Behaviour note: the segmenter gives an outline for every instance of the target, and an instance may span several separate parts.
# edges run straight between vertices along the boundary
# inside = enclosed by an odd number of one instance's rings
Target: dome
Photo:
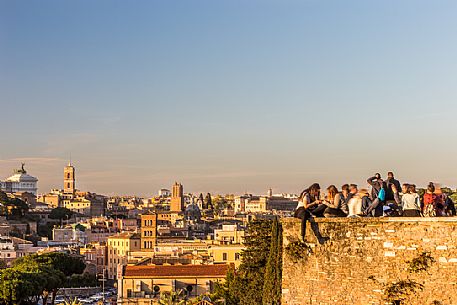
[[[187,206],[184,212],[184,215],[187,220],[195,220],[199,221],[201,218],[201,213],[200,209],[197,204],[193,203],[192,203],[188,205]]]

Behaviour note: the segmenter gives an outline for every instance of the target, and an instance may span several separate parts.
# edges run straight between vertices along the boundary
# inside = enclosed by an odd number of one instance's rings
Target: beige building
[[[107,273],[109,279],[116,279],[116,275],[118,270],[118,266],[126,265],[127,264],[130,253],[135,251],[139,251],[141,247],[140,243],[141,239],[139,234],[135,233],[121,233],[112,236],[108,238],[107,247],[108,245],[107,256]]]
[[[216,264],[224,263],[225,264],[233,264],[237,269],[241,263],[241,253],[246,248],[242,245],[214,245],[209,248],[208,251],[209,254],[213,263]]]
[[[249,201],[245,203],[245,211],[243,212],[252,213],[262,213],[267,211],[267,197],[259,196],[251,196],[251,197]]]
[[[56,208],[61,206],[61,197],[59,193],[55,190],[54,189],[51,193],[38,196],[37,201],[37,202],[41,203],[45,203],[47,205],[52,208]]]
[[[89,268],[98,274],[102,274],[106,268],[107,262],[107,248],[106,244],[95,243],[93,244],[87,245],[84,247],[79,249],[80,255],[84,256],[85,262],[87,266],[86,268]]]
[[[214,283],[224,281],[230,266],[226,264],[216,264],[214,265],[177,265],[171,266],[161,265],[139,266],[128,266],[124,267],[118,279],[118,304],[124,304],[147,305],[153,304],[154,300],[158,300],[162,293],[173,291],[185,291],[190,299],[212,292],[214,287]]]
[[[245,233],[244,229],[239,228],[238,225],[234,224],[229,224],[231,225],[224,225],[223,224],[222,229],[215,229],[214,232],[214,239],[217,243],[226,245],[229,244],[239,244],[243,243],[244,239]]]
[[[283,211],[287,212],[294,211],[299,201],[295,198],[287,198],[280,196],[267,196],[269,197],[262,196],[244,195],[242,196],[237,196],[234,201],[234,207],[235,213],[264,213],[270,211]]]
[[[69,209],[74,212],[81,214],[85,216],[100,216],[105,214],[104,202],[98,199],[94,199],[80,196],[82,197],[77,197],[73,199],[68,200],[64,200],[64,207]]]

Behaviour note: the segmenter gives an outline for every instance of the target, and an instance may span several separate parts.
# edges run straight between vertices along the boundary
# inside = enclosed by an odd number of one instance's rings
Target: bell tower
[[[172,189],[172,193],[170,205],[170,211],[175,212],[182,212],[184,208],[183,188],[182,184],[175,182]]]
[[[67,166],[64,169],[64,193],[66,194],[70,194],[74,195],[75,193],[75,169],[72,165],[70,161]]]

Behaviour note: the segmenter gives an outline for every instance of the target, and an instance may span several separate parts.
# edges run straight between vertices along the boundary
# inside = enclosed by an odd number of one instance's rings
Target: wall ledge
[[[424,222],[453,223],[457,223],[457,217],[359,217],[355,218],[335,217],[331,218],[317,217],[310,220],[317,223],[379,223],[394,222],[411,223]],[[288,217],[281,220],[284,224],[289,223],[300,223],[302,220],[292,217]]]

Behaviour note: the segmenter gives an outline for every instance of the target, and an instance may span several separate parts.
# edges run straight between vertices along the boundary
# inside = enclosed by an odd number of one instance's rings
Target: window
[[[239,260],[240,258],[240,254],[239,253],[235,253],[235,260]]]
[[[227,253],[223,253],[223,261],[227,261]]]

